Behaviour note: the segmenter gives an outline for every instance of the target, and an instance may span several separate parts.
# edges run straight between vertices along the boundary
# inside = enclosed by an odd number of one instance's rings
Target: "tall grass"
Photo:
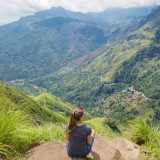
[[[63,139],[65,134],[64,131],[64,126],[62,125],[57,126],[52,124],[47,124],[43,126],[34,126],[25,111],[22,107],[16,105],[5,98],[0,97],[0,159],[5,159],[5,158],[9,159],[14,156],[19,156],[28,148],[34,144],[40,141],[47,141],[55,139],[61,140]]]
[[[160,134],[159,127],[155,126],[151,124],[150,125],[147,123],[147,119],[141,118],[143,117],[138,117],[137,119],[131,122],[128,128],[127,133],[128,138],[134,142],[140,145],[141,145],[142,151],[145,150],[148,155],[148,159],[150,159],[155,160],[160,159]]]
[[[24,110],[21,110],[17,108],[17,106],[10,102],[5,97],[3,101],[1,99],[0,110],[0,145],[1,143],[0,151],[1,155],[8,157],[11,154],[15,152],[16,152],[17,149],[20,148],[24,136],[18,131],[23,130],[24,130],[26,125],[28,124],[28,121],[26,115],[24,114]]]

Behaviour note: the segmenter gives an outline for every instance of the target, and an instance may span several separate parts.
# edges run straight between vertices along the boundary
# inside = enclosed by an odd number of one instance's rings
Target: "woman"
[[[82,119],[84,118],[85,112],[84,114],[84,109],[80,107],[76,107],[71,114],[70,121],[68,125],[66,127],[66,134],[67,142],[66,146],[67,150],[69,156],[74,157],[84,157],[88,155],[90,153],[95,136],[95,131],[93,130],[87,125],[82,124]]]

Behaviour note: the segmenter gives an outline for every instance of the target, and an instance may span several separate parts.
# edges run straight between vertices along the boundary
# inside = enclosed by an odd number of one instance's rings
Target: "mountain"
[[[125,8],[109,8],[103,11],[104,12],[96,13],[88,13],[86,14],[89,19],[93,19],[96,23],[99,23],[103,25],[111,25],[115,24],[119,25],[125,23],[125,24],[134,20],[137,18],[143,17],[144,16],[148,14],[154,9],[158,6],[152,6],[150,7],[141,7]]]
[[[0,38],[1,50],[1,76],[8,72],[8,80],[14,80],[8,83],[22,88],[24,87],[29,91],[36,93],[47,91],[73,104],[82,106],[86,108],[88,112],[102,117],[109,108],[104,104],[108,104],[108,97],[121,91],[128,87],[133,85],[136,90],[143,93],[148,98],[158,100],[151,106],[158,105],[160,91],[159,86],[159,25],[160,21],[159,17],[160,8],[155,9],[149,15],[124,26],[114,26],[102,27],[89,22],[87,24],[83,19],[84,15],[81,15],[81,19],[74,19],[72,16],[73,13],[66,11],[69,16],[63,17],[51,17],[47,18],[43,15],[50,15],[47,13],[54,10],[54,9],[35,15],[9,25],[0,28],[3,33]],[[60,8],[62,15],[65,9]],[[6,44],[11,44],[9,49]],[[38,19],[34,17],[41,17]],[[75,13],[78,15],[81,13]]]
[[[24,90],[32,93],[32,96],[28,96],[15,88],[8,85],[0,81],[0,121],[1,119],[0,132],[1,141],[0,146],[0,159],[22,159],[21,154],[28,149],[38,144],[42,141],[49,141],[55,139],[60,140],[64,140],[65,135],[64,124],[68,122],[69,115],[75,105],[78,105],[85,108],[86,116],[85,124],[89,125],[99,133],[110,139],[122,135],[126,137],[126,129],[131,140],[142,146],[141,149],[145,151],[145,159],[159,159],[160,151],[159,135],[158,127],[154,124],[159,124],[160,116],[160,53],[160,7],[147,16],[136,20],[122,27],[121,25],[103,27],[89,22],[85,22],[82,14],[82,19],[70,17],[54,17],[44,18],[41,14],[39,20],[33,16],[27,17],[9,25],[0,27],[0,56],[1,80],[7,72],[9,81],[8,83],[16,86]],[[74,45],[72,52],[68,52],[69,44]],[[52,54],[53,43],[55,45],[53,51],[58,54]],[[75,48],[79,45],[79,49]],[[125,134],[122,133],[125,129]]]
[[[46,89],[51,92],[55,95],[60,97],[74,104],[86,107],[89,112],[93,114],[104,115],[105,111],[108,111],[102,109],[107,102],[109,97],[113,94],[115,94],[131,86],[134,86],[135,90],[144,94],[148,98],[156,100],[151,106],[154,107],[159,106],[160,84],[159,86],[160,77],[159,70],[160,70],[159,47],[160,47],[159,40],[160,8],[159,8],[135,24],[135,26],[138,26],[136,30],[129,33],[120,43],[109,46],[104,47],[99,53],[91,52],[98,55],[90,59],[84,63],[83,59],[78,65],[75,65],[75,61],[57,72],[43,77],[39,77],[30,81],[33,84]],[[121,104],[124,108],[126,111],[125,105]],[[118,112],[119,114],[122,110],[120,108]],[[134,103],[138,104],[137,102]]]
[[[74,12],[67,10],[60,6],[61,7],[52,7],[51,9],[38,12],[37,12],[33,15],[32,16],[28,16],[20,18],[20,21],[24,23],[32,22],[34,21],[38,21],[46,19],[49,19],[55,17],[60,17],[67,18],[76,19],[80,21],[87,22],[89,22],[87,21],[94,23],[91,21],[89,21],[88,17],[84,14],[80,12]]]
[[[60,6],[61,7],[52,7],[52,8],[48,10],[42,11],[35,13],[35,15],[31,16],[23,17],[19,20],[25,23],[29,21],[35,21],[52,18],[55,17],[59,17],[75,19],[85,22],[94,24],[107,25],[112,25],[116,23],[117,24],[127,23],[127,21],[131,21],[130,22],[135,19],[138,18],[142,17],[148,14],[153,10],[159,6],[153,5],[155,6],[143,7],[124,8],[109,8],[101,12],[87,12],[89,13],[74,12],[67,10]]]
[[[102,27],[81,21],[80,20],[66,17],[52,17],[48,18],[44,17],[39,13],[34,16],[28,17],[16,22],[0,27],[0,61],[1,75],[1,79],[3,79],[4,75],[7,74],[9,80],[32,78],[45,75],[54,72],[68,64],[70,62],[94,50],[102,45],[107,42],[107,35],[104,27]],[[48,14],[46,12],[46,17]]]
[[[34,15],[21,18],[19,21],[5,25],[0,27],[0,62],[1,74],[0,79],[2,80],[7,73],[8,77],[8,80],[27,79],[32,79],[40,76],[44,76],[51,73],[55,72],[62,68],[74,60],[83,56],[97,49],[103,45],[107,43],[111,43],[114,41],[118,42],[123,39],[123,37],[131,31],[135,30],[133,25],[137,19],[132,22],[132,26],[126,23],[127,26],[116,25],[108,26],[104,26],[102,25],[88,14],[84,14],[79,12],[72,12],[65,9],[61,7],[57,7],[44,11],[38,12]],[[136,8],[133,13],[134,17],[139,17],[145,14],[150,11],[150,8],[142,9],[142,13],[140,12],[136,13]],[[102,13],[94,13],[98,16],[105,17],[100,15]],[[115,20],[117,21],[121,21],[121,16]],[[102,18],[105,24],[107,19]],[[127,9],[126,15],[130,15]],[[118,12],[119,9],[114,9]],[[133,17],[129,20],[132,21]]]

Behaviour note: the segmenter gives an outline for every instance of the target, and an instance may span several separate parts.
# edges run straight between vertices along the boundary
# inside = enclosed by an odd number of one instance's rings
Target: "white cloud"
[[[85,12],[96,11],[101,11],[107,8],[112,7],[121,7],[126,8],[130,7],[143,6],[149,6],[155,4],[160,4],[160,0],[57,0],[27,0],[32,4],[34,3],[37,7],[37,3],[42,10],[42,8],[44,9],[49,8],[53,6],[61,6],[70,10],[77,11]]]
[[[14,21],[19,19],[20,17],[25,16],[32,14],[34,14],[36,11],[48,9],[52,7],[61,6],[69,10],[75,11],[88,12],[98,12],[110,7],[121,7],[126,8],[130,7],[143,6],[148,6],[156,4],[160,4],[160,0],[0,0],[0,9],[1,7],[0,14],[0,24],[3,24]]]

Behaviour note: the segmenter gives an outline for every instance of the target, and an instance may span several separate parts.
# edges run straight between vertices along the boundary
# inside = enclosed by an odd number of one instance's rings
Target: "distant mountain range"
[[[0,66],[1,70],[0,79],[4,79],[6,73],[10,84],[17,87],[26,92],[39,94],[44,91],[51,93],[73,104],[83,106],[91,113],[100,116],[111,111],[113,116],[115,112],[121,113],[122,110],[126,116],[131,112],[119,100],[125,98],[118,94],[126,88],[133,85],[137,91],[143,92],[148,97],[157,100],[150,105],[154,108],[159,105],[160,85],[160,59],[159,55],[160,47],[160,7],[150,8],[114,9],[109,10],[102,13],[90,13],[86,14],[68,11],[60,7],[46,11],[39,12],[32,16],[25,17],[16,22],[6,25],[0,27]],[[115,108],[110,106],[113,99],[112,94],[119,98],[113,98],[116,102]],[[135,104],[139,104],[143,106],[143,101],[136,100]],[[137,114],[141,111],[138,108],[132,110]],[[113,12],[119,15],[110,14]],[[135,107],[130,104],[130,108]],[[121,106],[118,110],[116,106]],[[111,18],[109,21],[106,17]],[[99,15],[101,18],[97,18]],[[148,101],[146,106],[148,106]]]
[[[117,41],[121,40],[124,36],[134,29],[133,24],[132,27],[128,26],[121,27],[124,21],[127,17],[126,25],[133,20],[138,19],[146,14],[151,11],[153,7],[132,8],[131,10],[127,9],[122,9],[116,8],[107,10],[101,13],[91,13],[85,14],[78,12],[72,12],[64,9],[63,7],[52,8],[52,9],[36,13],[35,15],[22,18],[19,21],[6,25],[0,27],[0,65],[1,71],[0,80],[4,79],[5,75],[8,74],[8,80],[23,79],[30,79],[35,78],[39,76],[44,76],[48,74],[52,73],[62,68],[72,61],[85,55],[91,52],[105,44],[109,42]],[[106,25],[110,21],[109,18],[112,19],[112,26]],[[101,21],[99,24],[99,20]]]
[[[121,25],[122,23],[126,23],[125,24],[134,20],[138,18],[140,18],[150,13],[152,13],[150,12],[158,6],[153,6],[151,7],[144,7],[122,8],[110,8],[105,10],[105,11],[98,13],[87,13],[87,17],[90,19],[94,20],[94,22],[104,25],[116,25],[114,24]]]
[[[133,85],[137,90],[144,93],[147,97],[159,100],[160,90],[160,53],[159,55],[160,47],[159,39],[160,27],[159,28],[160,20],[160,8],[159,8],[133,25],[134,27],[134,31],[130,31],[121,41],[114,43],[109,43],[105,45],[97,50],[82,57],[74,61],[70,64],[63,68],[57,72],[48,75],[43,77],[39,77],[30,81],[31,84],[41,87],[45,88],[49,91],[58,96],[72,103],[87,107],[90,109],[97,106],[101,108],[105,102],[106,98],[113,94]]]
[[[38,12],[34,15],[33,16],[29,16],[19,19],[25,23],[27,20],[31,21],[35,20],[34,21],[51,18],[54,17],[59,17],[70,18],[80,20],[84,22],[96,24],[101,25],[110,25],[121,24],[124,22],[129,22],[137,18],[143,17],[144,16],[148,14],[157,7],[155,4],[155,6],[147,7],[142,7],[124,8],[109,8],[101,12],[90,12],[88,13],[74,12],[67,10],[62,7],[54,7],[48,10]]]
[[[37,20],[33,20],[31,16],[31,19],[27,18],[25,22],[21,20],[12,24],[0,27],[0,61],[1,75],[1,79],[3,79],[4,75],[7,74],[9,80],[28,78],[33,78],[44,75],[54,72],[68,64],[70,62],[94,50],[107,42],[107,34],[104,27],[99,26],[88,23],[86,23],[76,19],[60,17],[54,17],[45,19]]]

